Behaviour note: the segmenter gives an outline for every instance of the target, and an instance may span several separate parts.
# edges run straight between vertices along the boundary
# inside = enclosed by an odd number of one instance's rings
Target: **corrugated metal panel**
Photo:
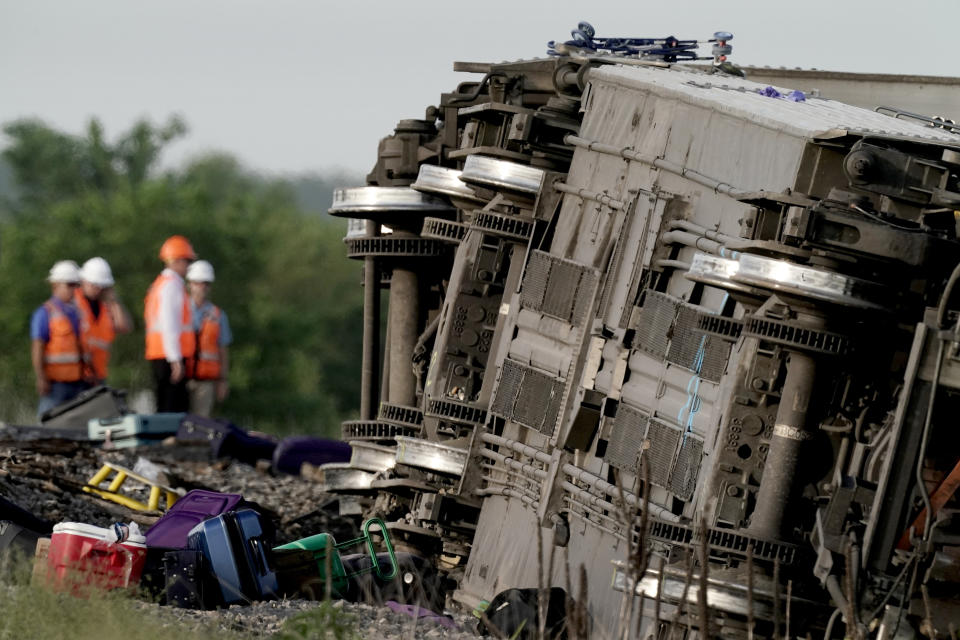
[[[538,430],[548,435],[552,435],[559,417],[560,405],[563,395],[565,381],[561,378],[552,377],[534,368],[507,358],[503,362],[498,383],[494,390],[490,408],[492,413]]]
[[[651,290],[647,291],[643,307],[641,308],[637,330],[636,343],[639,348],[662,359],[666,354],[669,343],[669,334],[676,314],[679,301],[665,294]]]
[[[624,404],[620,404],[615,418],[613,422],[611,433],[603,459],[610,464],[620,469],[636,473],[638,459],[646,434],[649,417],[645,414]]]
[[[762,96],[757,91],[767,86],[741,78],[713,76],[677,68],[665,69],[610,65],[590,70],[589,79],[658,95],[705,107],[776,130],[780,130],[802,138],[834,137],[846,132],[904,137],[960,146],[960,136],[912,122],[889,117],[869,110],[822,98],[808,97],[806,101],[799,102]],[[783,93],[788,93],[790,88],[777,88]]]
[[[520,301],[522,307],[534,310],[574,325],[580,325],[584,320],[592,304],[597,281],[596,271],[585,265],[559,258],[542,251],[532,251],[522,284]]]
[[[682,431],[659,420],[650,420],[648,427],[647,436],[649,446],[645,454],[649,469],[649,477],[651,483],[667,489],[671,488],[669,480],[674,461],[674,457],[681,439]]]

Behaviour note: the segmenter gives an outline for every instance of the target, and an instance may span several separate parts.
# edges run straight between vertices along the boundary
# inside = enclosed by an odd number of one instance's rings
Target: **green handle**
[[[364,522],[362,526],[363,536],[334,545],[339,550],[365,543],[372,562],[372,567],[349,574],[349,576],[360,575],[371,571],[375,572],[378,578],[384,581],[392,580],[398,574],[398,565],[392,543],[385,523],[380,518],[371,518]],[[375,524],[379,527],[390,559],[391,569],[386,575],[382,572],[377,557],[377,552],[370,531],[370,527]]]
[[[398,565],[388,531],[384,522],[377,518],[373,518],[366,521],[363,525],[363,530],[370,556],[373,563],[374,570],[378,578],[385,582],[391,580],[398,574]],[[383,575],[377,557],[377,553],[370,535],[369,529],[372,524],[377,524],[383,536],[385,545],[390,559],[391,567],[388,575]]]

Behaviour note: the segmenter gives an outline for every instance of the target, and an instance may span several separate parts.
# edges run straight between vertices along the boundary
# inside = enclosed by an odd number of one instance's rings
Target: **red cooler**
[[[81,523],[62,523],[54,526],[47,561],[48,576],[54,588],[67,589],[75,593],[88,588],[106,589],[123,588],[138,585],[146,557],[145,537],[141,535],[132,535],[121,543],[112,542],[111,530]]]

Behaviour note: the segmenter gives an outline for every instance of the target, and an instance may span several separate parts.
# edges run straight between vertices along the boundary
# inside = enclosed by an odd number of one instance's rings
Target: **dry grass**
[[[0,640],[132,640],[136,638],[147,638],[159,640],[236,640],[243,635],[222,633],[210,624],[196,624],[191,628],[171,619],[163,620],[153,608],[133,598],[126,592],[100,592],[89,590],[88,597],[76,597],[33,584],[30,580],[31,562],[20,559],[6,567],[0,583]]]

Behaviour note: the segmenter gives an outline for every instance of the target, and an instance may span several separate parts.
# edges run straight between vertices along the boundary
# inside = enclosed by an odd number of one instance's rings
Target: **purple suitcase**
[[[351,448],[349,444],[343,441],[306,436],[295,436],[285,438],[279,443],[273,453],[273,468],[278,471],[299,476],[302,463],[308,462],[316,466],[328,463],[343,462],[349,462],[351,457]]]
[[[187,545],[188,532],[198,524],[209,518],[217,516],[236,507],[243,499],[241,495],[220,493],[203,490],[192,490],[174,504],[146,533],[146,543],[148,547],[161,547],[169,549],[184,549]]]

